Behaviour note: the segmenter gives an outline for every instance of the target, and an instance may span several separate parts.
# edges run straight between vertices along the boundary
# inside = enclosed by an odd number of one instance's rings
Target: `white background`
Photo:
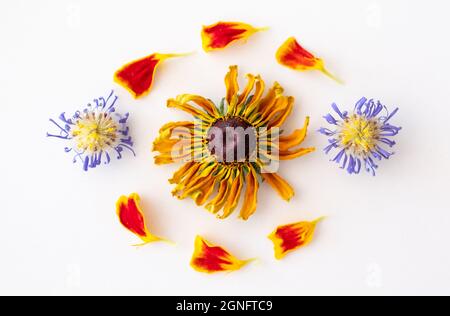
[[[449,93],[450,49],[448,38],[450,5],[445,1],[281,1],[60,1],[2,0],[0,6],[0,83],[1,133],[0,180],[0,294],[276,295],[351,294],[369,295],[398,294],[450,294],[450,209],[448,205],[450,158],[448,130],[450,109]],[[269,85],[277,79],[298,102],[286,128],[287,132],[302,125],[305,115],[312,117],[308,146],[318,146],[318,152],[283,164],[280,173],[296,188],[296,197],[288,204],[266,186],[260,190],[258,212],[246,223],[233,216],[224,222],[218,220],[190,200],[181,201],[171,198],[171,186],[166,181],[179,166],[155,166],[150,148],[159,128],[167,121],[190,118],[183,113],[166,107],[164,101],[181,93],[196,93],[219,100],[224,93],[223,78],[230,64],[239,64],[242,76],[248,72],[261,74]],[[328,112],[332,101],[349,110],[361,96],[378,98],[388,106],[402,108],[393,122],[404,127],[397,139],[396,155],[389,161],[381,163],[377,178],[368,175],[350,176],[331,163],[321,150],[327,140],[314,131],[324,124],[321,116]],[[86,173],[64,153],[64,143],[44,137],[51,126],[48,120],[64,111],[71,113],[96,97],[109,93],[114,87],[121,98],[120,110],[132,112],[130,121],[138,155]],[[111,81],[114,71],[126,62],[156,52],[185,52],[196,51],[196,55],[166,62],[159,70],[152,94],[137,102]],[[258,257],[261,261],[235,273],[209,276],[195,272],[188,266],[196,233],[222,245],[241,258]],[[153,232],[176,241],[178,245],[154,244],[138,249],[130,247],[137,239],[119,225],[115,212],[115,201],[120,195],[139,191]],[[207,55],[201,50],[200,27],[219,20],[245,21],[257,26],[270,26],[270,31],[254,35],[246,45],[237,45],[222,52]],[[300,220],[309,220],[324,215],[329,216],[318,228],[315,240],[309,247],[290,255],[280,262],[275,261],[271,242],[265,237],[278,225]],[[296,36],[303,45],[325,60],[329,69],[347,83],[342,87],[317,72],[299,73],[277,65],[273,54],[287,36]]]

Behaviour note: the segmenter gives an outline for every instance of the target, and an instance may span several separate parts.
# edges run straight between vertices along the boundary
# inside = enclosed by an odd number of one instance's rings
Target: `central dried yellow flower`
[[[184,94],[168,101],[168,106],[180,109],[189,113],[195,117],[195,121],[184,121],[168,123],[160,129],[160,135],[154,142],[153,150],[159,152],[155,159],[155,164],[166,164],[176,162],[185,162],[169,181],[176,186],[172,194],[180,199],[190,197],[199,205],[205,205],[206,209],[222,219],[228,217],[238,206],[242,197],[241,219],[247,220],[256,210],[259,185],[263,180],[275,189],[282,198],[288,201],[294,196],[294,190],[283,178],[276,173],[280,161],[293,159],[312,152],[314,148],[299,148],[306,136],[310,118],[306,118],[303,128],[295,130],[291,135],[282,135],[280,128],[292,112],[294,101],[293,97],[283,95],[283,89],[277,82],[264,96],[265,84],[260,76],[247,75],[248,83],[243,91],[239,91],[237,67],[232,65],[225,79],[227,91],[221,105],[217,106],[209,99],[196,95]]]

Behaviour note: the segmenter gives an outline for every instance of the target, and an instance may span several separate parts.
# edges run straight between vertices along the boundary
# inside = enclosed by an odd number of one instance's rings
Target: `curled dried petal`
[[[228,271],[233,271],[238,270],[254,259],[242,261],[236,258],[223,248],[218,246],[213,245],[202,237],[198,235],[195,240],[195,247],[193,256],[191,262],[191,267],[195,269],[196,271],[206,273],[212,273]]]
[[[280,226],[271,234],[269,235],[269,239],[274,243],[275,257],[279,260],[283,258],[288,253],[300,248],[308,245],[313,239],[317,223],[324,218],[320,218],[316,220],[311,222],[301,222]]]

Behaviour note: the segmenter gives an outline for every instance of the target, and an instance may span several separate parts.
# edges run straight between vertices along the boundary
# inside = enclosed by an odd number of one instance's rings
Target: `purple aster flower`
[[[122,159],[124,150],[127,150],[135,156],[132,139],[129,135],[129,128],[127,124],[129,113],[122,115],[116,112],[116,105],[118,98],[112,90],[107,98],[101,97],[88,104],[82,111],[77,111],[72,117],[67,117],[65,113],[61,113],[58,120],[50,119],[50,120],[58,130],[56,134],[47,133],[47,136],[60,139],[65,141],[69,144],[65,148],[65,152],[73,154],[73,163],[79,162],[83,164],[83,170],[87,171],[91,168],[95,168],[101,164],[109,164],[114,156],[118,159]]]
[[[332,104],[332,108],[337,115],[327,114],[324,118],[333,128],[320,128],[319,132],[329,138],[329,144],[324,149],[326,155],[336,149],[336,155],[330,160],[340,165],[342,169],[346,169],[349,174],[359,174],[362,168],[374,175],[378,166],[374,161],[379,160],[387,159],[395,153],[384,148],[391,148],[396,144],[391,138],[397,134],[402,129],[389,123],[393,117],[398,111],[398,107],[390,113],[387,108],[378,101],[374,103],[373,99],[368,100],[363,97],[356,104],[352,113],[342,112],[335,103]]]

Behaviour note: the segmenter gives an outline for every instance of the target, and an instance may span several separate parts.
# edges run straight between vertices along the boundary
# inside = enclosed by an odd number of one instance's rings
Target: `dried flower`
[[[338,116],[337,120],[332,114],[327,114],[324,118],[329,124],[334,125],[334,129],[322,128],[318,131],[329,138],[329,145],[325,147],[324,151],[328,154],[331,150],[335,148],[339,150],[338,154],[331,160],[340,165],[342,169],[347,169],[348,174],[358,174],[363,166],[369,172],[375,175],[375,171],[378,167],[374,160],[389,159],[394,153],[382,148],[387,145],[392,148],[396,143],[390,138],[398,134],[401,128],[390,124],[390,120],[398,111],[398,107],[390,113],[387,108],[378,101],[376,102],[372,99],[369,100],[363,97],[356,104],[353,113],[341,112],[337,105],[333,102],[332,107]]]
[[[50,120],[58,129],[58,134],[47,133],[47,136],[64,140],[69,142],[64,151],[74,154],[73,162],[81,162],[85,171],[91,168],[95,168],[101,164],[109,164],[113,155],[122,160],[122,155],[124,150],[129,150],[134,156],[133,143],[132,139],[129,135],[129,128],[127,124],[129,113],[122,115],[116,112],[117,102],[118,98],[112,90],[110,94],[106,99],[102,97],[95,99],[93,104],[89,103],[86,108],[81,111],[77,111],[71,118],[67,118],[64,112],[59,117],[59,122],[50,118]]]
[[[160,152],[155,158],[155,164],[166,164],[176,162],[185,162],[184,166],[176,172],[170,182],[176,186],[172,194],[181,199],[190,197],[199,205],[206,205],[207,209],[222,219],[228,217],[238,205],[242,191],[245,191],[240,216],[245,221],[256,211],[258,187],[263,178],[277,191],[283,199],[290,200],[295,192],[288,183],[275,172],[280,161],[292,159],[312,152],[315,148],[305,148],[299,147],[305,139],[309,118],[305,119],[304,127],[285,137],[279,129],[291,113],[294,103],[294,97],[283,96],[283,89],[277,82],[263,98],[265,83],[259,76],[248,75],[248,84],[240,94],[237,79],[237,66],[231,66],[225,80],[227,91],[226,96],[218,108],[211,100],[195,95],[182,95],[168,101],[168,106],[183,110],[195,116],[195,121],[172,122],[162,127],[159,136],[154,142],[153,150]]]

